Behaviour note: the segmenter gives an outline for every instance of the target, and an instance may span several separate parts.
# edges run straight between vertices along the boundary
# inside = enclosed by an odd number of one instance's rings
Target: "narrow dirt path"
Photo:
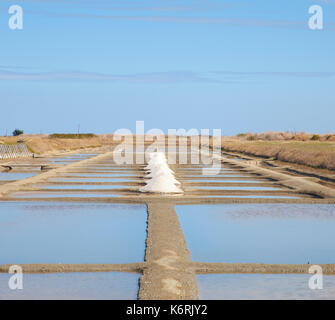
[[[162,299],[166,300],[175,299],[198,299],[198,291],[195,272],[191,265],[190,255],[174,206],[171,199],[167,201],[147,202],[148,211],[147,234],[145,260],[147,263],[140,280],[139,299]]]

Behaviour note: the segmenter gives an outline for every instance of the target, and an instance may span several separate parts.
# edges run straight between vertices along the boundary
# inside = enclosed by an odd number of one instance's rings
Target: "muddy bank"
[[[245,263],[211,263],[193,262],[192,265],[195,270],[196,274],[221,273],[248,273],[271,274],[308,274],[309,268],[313,265],[309,264],[267,264]],[[327,274],[331,275],[335,274],[335,264],[319,264],[322,268],[323,274]]]
[[[83,272],[132,272],[141,273],[144,267],[144,263],[131,263],[129,264],[21,264],[20,266],[22,267],[23,273],[60,273]],[[10,264],[0,265],[0,273],[8,273],[9,267],[11,266]]]
[[[99,197],[94,197],[92,196],[88,197],[84,194],[92,194],[91,190],[70,191],[68,192],[81,194],[83,197],[76,197],[66,196],[66,192],[51,190],[55,193],[59,193],[57,197],[53,196],[50,191],[50,197],[45,196],[41,197],[34,197],[33,195],[29,195],[29,197],[16,197],[11,195],[7,195],[0,197],[1,201],[15,201],[34,202],[38,201],[43,202],[69,202],[92,203],[109,203],[138,204],[145,204],[147,201],[166,200],[166,197],[159,196],[143,196],[127,194],[111,195],[107,192],[103,191],[99,191]],[[193,196],[173,197],[169,198],[178,205],[201,204],[262,204],[267,203],[304,204],[335,204],[335,199],[302,198],[276,198],[276,196],[269,198],[243,198],[243,196],[234,198],[229,197],[211,196],[212,197],[206,196],[202,197],[198,195]],[[21,190],[29,192],[32,190],[28,188],[27,189]],[[100,196],[105,192],[105,197]],[[64,192],[64,197],[60,196]],[[94,193],[98,193],[98,191],[94,191]]]
[[[183,265],[184,269],[190,270],[196,274],[222,274],[235,273],[258,274],[308,274],[309,268],[313,265],[309,264],[268,264],[246,263],[215,263],[193,262],[184,262]],[[149,262],[144,262],[140,263],[120,264],[21,264],[24,273],[60,273],[83,272],[128,272],[141,273],[153,268]],[[335,275],[335,264],[319,264],[322,268],[324,274]],[[145,286],[143,283],[141,297],[151,296],[153,292],[144,292],[144,286],[147,291],[154,291],[149,288],[149,282]],[[9,267],[12,265],[7,264],[5,265],[0,265],[0,273],[8,273]],[[158,262],[172,265],[171,270],[178,270],[173,268],[173,259],[167,259]]]

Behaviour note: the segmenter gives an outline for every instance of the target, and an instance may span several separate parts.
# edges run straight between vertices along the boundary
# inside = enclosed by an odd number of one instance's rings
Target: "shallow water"
[[[91,157],[100,155],[102,153],[97,152],[99,153],[80,153],[73,155],[75,156],[82,157],[80,156],[85,157]]]
[[[189,180],[195,178],[210,178],[207,180],[211,181],[222,178],[231,178],[235,179],[244,178],[254,178],[254,177],[249,175],[233,174],[227,174],[211,175],[205,175],[197,174],[199,175],[187,174],[179,174],[178,176],[182,177],[184,181],[185,180]],[[198,180],[204,181],[204,179],[200,179]]]
[[[138,174],[133,172],[121,173],[113,173],[107,172],[109,173],[102,172],[104,173],[88,172],[84,172],[86,171],[80,172],[72,172],[68,171],[68,174],[64,173],[61,175],[65,177],[68,176],[79,176],[77,177],[84,176],[100,177],[107,178],[117,178],[121,176],[134,176],[134,177],[138,176]]]
[[[32,177],[36,175],[41,172],[1,172],[0,175],[0,180],[17,180],[24,179]]]
[[[126,263],[143,261],[146,235],[146,205],[87,204],[67,203],[11,202],[0,202],[0,239],[1,247],[0,264],[47,263]]]
[[[122,176],[140,176],[144,174],[142,172],[130,171],[110,171],[100,170],[102,171],[97,170],[91,171],[93,170],[87,170],[83,168],[79,169],[81,170],[75,170],[67,171],[67,174],[64,173],[63,175],[80,176],[107,176],[105,177],[112,176],[110,177],[115,176],[115,177]]]
[[[249,159],[240,158],[228,157],[228,159],[238,161],[245,161]]]
[[[63,159],[59,158],[61,159],[53,159],[49,161],[52,162],[60,162],[69,163],[77,161],[79,161],[79,159],[75,159],[73,158],[71,159],[67,158]]]
[[[108,165],[92,164],[88,164],[84,166],[89,170],[98,170],[115,171],[138,171],[139,169],[135,167],[125,167],[117,165]]]
[[[79,178],[81,177],[75,178],[66,178],[58,177],[56,178],[52,178],[48,179],[48,181],[57,182],[69,182],[73,183],[80,182],[123,182],[138,182],[139,180],[124,178],[125,177],[121,177],[109,178],[111,177],[105,178]]]
[[[24,300],[29,299],[48,300],[67,299],[65,300],[80,299],[101,299],[116,300],[123,299],[135,300],[137,297],[139,274],[115,272],[96,272],[92,273],[64,273],[42,274],[23,274],[23,290],[9,290],[8,283],[10,275],[6,274],[0,274],[0,300]]]
[[[134,188],[134,186],[122,185],[96,185],[82,184],[64,185],[60,185],[56,184],[58,185],[35,185],[36,188],[39,188],[47,190],[69,190],[73,189],[84,190],[105,190],[120,189],[124,188],[128,189],[130,188]]]
[[[102,198],[117,197],[121,196],[118,194],[110,194],[105,192],[103,193],[90,193],[84,192],[86,193],[80,192],[76,193],[62,192],[31,192],[27,191],[29,192],[19,192],[10,194],[11,198],[73,198],[96,198]]]
[[[87,158],[76,158],[70,157],[66,157],[64,158],[55,158],[47,159],[49,162],[54,163],[71,163],[84,160]]]
[[[188,178],[205,177],[212,178],[216,179],[221,177],[238,178],[252,177],[254,176],[248,175],[244,175],[240,173],[235,171],[231,171],[231,173],[219,173],[211,175],[212,174],[202,174],[201,170],[200,172],[191,173],[187,172],[179,172],[178,175],[183,177]]]
[[[81,172],[81,171],[85,172],[87,171],[96,172],[105,171],[110,173],[114,173],[121,172],[119,173],[134,172],[138,172],[142,170],[130,168],[122,168],[115,166],[117,167],[109,167],[91,166],[80,166],[82,167],[77,167],[74,171],[76,170]]]
[[[211,171],[217,171],[218,169],[219,168],[201,167],[190,167],[180,168],[180,167],[175,171],[180,172],[193,173],[198,171],[199,172],[203,172],[203,170],[210,172]],[[237,172],[235,169],[222,167],[219,171],[218,173],[222,172],[227,173],[233,172]]]
[[[218,198],[216,197],[223,198],[242,198],[261,199],[299,199],[303,198],[299,196],[286,196],[268,195],[206,195],[200,197],[211,198]]]
[[[281,190],[283,188],[275,187],[266,187],[248,186],[190,186],[190,185],[186,187],[192,189],[201,189],[208,190],[206,189],[213,190],[249,190],[253,191],[253,190],[257,191],[262,190],[262,191],[266,190],[277,191]]]
[[[237,299],[272,299],[276,300],[289,299],[296,299],[300,300],[307,299],[335,299],[335,276],[323,276],[323,289],[319,290],[311,290],[308,285],[311,274],[211,274],[209,275],[197,275],[197,279],[200,299],[216,300],[220,299],[224,300]]]
[[[196,261],[246,263],[292,263],[303,264],[309,262],[313,264],[334,263],[335,259],[334,253],[335,249],[335,206],[331,205],[315,204],[310,205],[306,204],[222,204],[218,205],[198,205],[176,206],[176,208],[192,259]]]
[[[61,155],[48,158],[46,158],[50,161],[79,161],[91,158],[92,157],[97,155],[85,154],[72,154],[67,156]]]
[[[268,183],[268,181],[254,180],[242,180],[234,179],[229,180],[223,179],[222,180],[218,179],[209,180],[203,179],[194,179],[190,177],[191,178],[183,179],[183,181],[192,182],[197,182],[214,183],[212,182],[219,183],[240,183],[243,185],[248,186],[248,184],[253,183]]]

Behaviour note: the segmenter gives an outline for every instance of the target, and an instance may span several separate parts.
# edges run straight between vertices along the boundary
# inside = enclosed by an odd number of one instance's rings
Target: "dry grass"
[[[335,170],[335,134],[312,134],[304,132],[273,132],[269,132],[256,134],[252,133],[239,134],[235,137],[224,137],[222,140],[222,146],[227,151],[244,153],[250,155],[264,157],[268,157],[292,163],[310,166],[311,167],[331,170]]]
[[[7,144],[11,144],[15,143],[19,140],[24,140],[29,148],[33,153],[40,154],[46,154],[58,152],[63,152],[75,150],[79,149],[99,147],[113,144],[113,135],[100,135],[91,137],[74,138],[51,138],[46,135],[21,135],[18,137],[0,137],[0,142]]]
[[[320,168],[332,170],[335,170],[335,143],[328,139],[326,142],[306,140],[298,141],[293,140],[285,141],[287,140],[268,141],[233,139],[222,138],[222,148],[227,151],[243,153],[249,155],[272,158],[283,161],[310,166],[316,168]]]
[[[335,134],[330,133],[324,134],[314,134],[303,132],[277,132],[269,131],[271,132],[259,133],[240,133],[235,137],[240,140],[253,141],[259,140],[264,141],[311,141],[335,141]]]

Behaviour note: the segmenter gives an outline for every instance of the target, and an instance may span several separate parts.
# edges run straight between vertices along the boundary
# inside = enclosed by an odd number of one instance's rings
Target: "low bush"
[[[248,141],[253,141],[257,139],[257,136],[255,135],[249,135],[247,138]]]
[[[12,136],[18,136],[24,133],[24,131],[19,129],[15,129],[12,134],[14,135]]]
[[[311,138],[312,141],[316,141],[320,140],[320,136],[316,134],[314,134]]]

